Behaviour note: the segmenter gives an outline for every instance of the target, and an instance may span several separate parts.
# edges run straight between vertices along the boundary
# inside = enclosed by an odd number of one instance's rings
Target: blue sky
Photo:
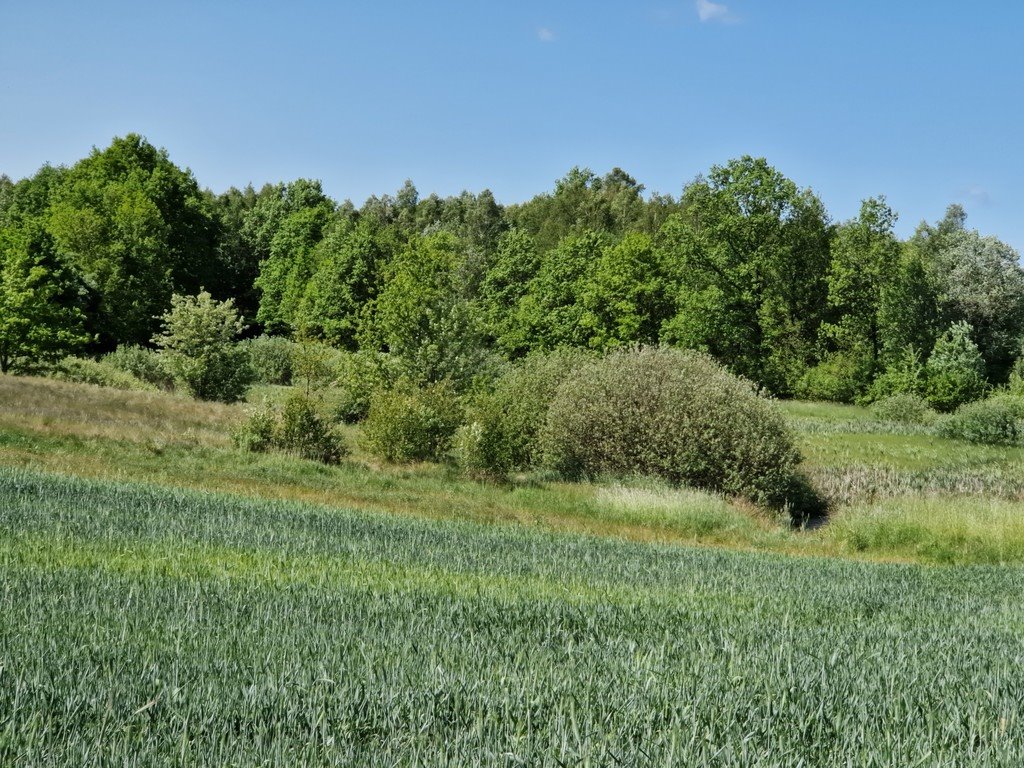
[[[322,179],[328,194],[360,203],[368,194],[394,192],[408,176],[423,194],[490,188],[501,202],[518,202],[547,189],[574,164],[602,173],[620,165],[653,191],[677,194],[698,172],[742,154],[762,155],[799,184],[816,190],[837,221],[855,215],[861,198],[884,193],[900,215],[899,232],[907,235],[921,219],[936,220],[951,201],[965,204],[971,226],[1024,248],[1024,156],[1021,151],[1024,77],[1024,3],[766,0],[435,2],[15,2],[0,0],[0,171],[19,179],[46,162],[70,163],[119,134],[141,132],[213,190],[304,176]]]

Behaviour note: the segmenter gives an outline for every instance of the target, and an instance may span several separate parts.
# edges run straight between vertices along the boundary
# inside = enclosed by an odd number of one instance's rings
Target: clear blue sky
[[[491,188],[500,201],[514,203],[547,189],[574,164],[602,173],[620,165],[652,190],[676,194],[695,175],[741,154],[762,155],[799,184],[816,189],[837,221],[855,215],[860,198],[884,193],[901,215],[900,234],[907,234],[923,218],[938,219],[951,201],[964,203],[972,226],[1024,248],[1022,124],[1024,116],[1024,4],[1008,1],[754,0],[453,2],[19,2],[0,0],[0,171],[19,179],[46,162],[70,163],[118,135],[139,131],[214,190],[306,176],[321,179],[328,194],[360,203],[368,194],[394,192],[408,176],[423,194]]]

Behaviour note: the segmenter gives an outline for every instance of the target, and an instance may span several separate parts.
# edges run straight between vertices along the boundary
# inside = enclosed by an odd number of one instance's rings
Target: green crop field
[[[502,526],[383,517],[286,502],[269,503],[3,469],[0,473],[0,568],[0,755],[4,764],[359,764],[548,765],[585,764],[853,765],[1022,764],[1024,749],[1020,702],[1024,697],[1024,613],[1021,569],[882,565],[652,545]]]
[[[1024,765],[1024,603],[1024,523],[1020,514],[1024,467],[1020,449],[970,446],[872,420],[865,409],[785,402],[813,482],[836,491],[833,518],[819,529],[800,532],[731,499],[644,482],[561,484],[530,477],[505,486],[474,482],[438,465],[381,466],[358,450],[339,467],[233,450],[228,437],[242,410],[153,393],[127,393],[42,380],[0,379],[0,765],[721,765],[863,766]]]

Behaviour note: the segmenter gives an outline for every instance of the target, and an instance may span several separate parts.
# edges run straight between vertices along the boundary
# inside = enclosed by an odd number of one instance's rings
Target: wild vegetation
[[[900,242],[884,197],[866,200],[856,220],[834,224],[818,198],[755,157],[733,160],[686,185],[680,197],[652,195],[619,168],[602,177],[578,168],[530,202],[502,207],[487,193],[421,198],[410,182],[394,196],[336,204],[310,179],[215,195],[139,136],[126,136],[69,168],[46,167],[17,183],[0,176],[0,686],[0,763],[171,763],[414,764],[545,764],[902,765],[917,762],[1018,765],[1022,756],[1017,594],[1024,564],[1024,271],[1008,245],[967,229],[959,207]]]

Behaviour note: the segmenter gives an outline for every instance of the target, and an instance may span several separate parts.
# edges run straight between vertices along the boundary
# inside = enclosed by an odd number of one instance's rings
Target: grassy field
[[[1024,580],[1024,452],[943,441],[921,430],[880,423],[862,408],[783,402],[800,442],[808,475],[835,500],[830,522],[816,530],[791,530],[779,518],[722,497],[643,481],[564,485],[533,476],[505,485],[478,483],[438,465],[384,466],[360,451],[357,428],[346,428],[353,457],[334,468],[282,455],[247,455],[231,447],[230,435],[246,408],[211,405],[165,394],[128,392],[0,375],[0,765],[636,765],[1019,765],[1023,763],[1024,609],[1019,599]]]
[[[1023,570],[1016,568],[935,568],[697,549],[534,530],[524,526],[435,521],[56,476],[2,468],[0,475],[0,764],[107,765],[211,764],[486,765],[1020,765],[1024,757],[1024,731],[1019,704],[1024,697]]]
[[[345,428],[354,455],[339,467],[328,467],[282,455],[244,454],[231,447],[230,430],[245,417],[245,407],[215,405],[159,393],[135,393],[29,378],[0,377],[0,465],[104,479],[142,481],[165,486],[322,504],[334,507],[438,519],[521,524],[550,530],[612,536],[638,541],[726,546],[739,549],[941,564],[1024,563],[1024,525],[1021,513],[1024,496],[1024,450],[971,445],[937,438],[921,431],[875,421],[864,408],[806,403],[781,403],[797,431],[807,473],[834,501],[831,524],[813,531],[790,531],[779,519],[726,499],[649,483],[561,484],[528,477],[507,485],[484,484],[461,477],[449,467],[430,465],[384,466],[360,450],[357,428]],[[280,387],[255,391],[253,400],[281,396]]]

